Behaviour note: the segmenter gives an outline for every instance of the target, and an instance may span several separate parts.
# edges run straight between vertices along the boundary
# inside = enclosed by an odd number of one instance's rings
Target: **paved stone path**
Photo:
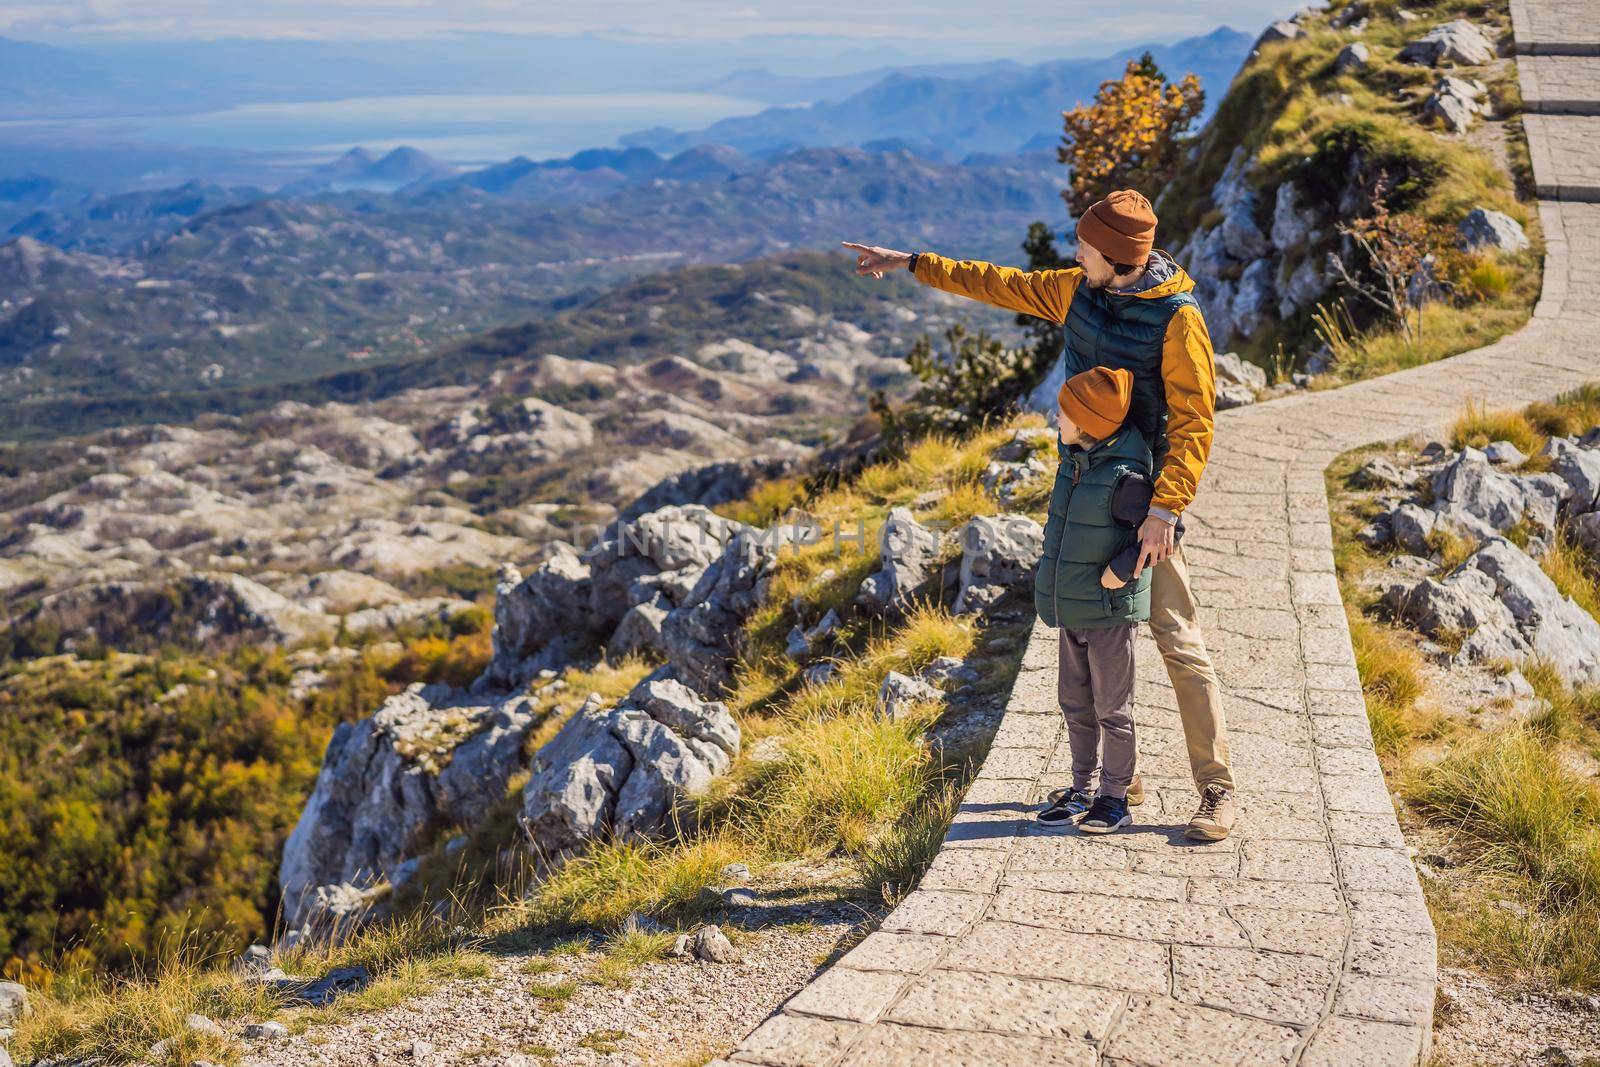
[[[1436,979],[1435,938],[1373,749],[1334,566],[1323,471],[1338,454],[1358,445],[1445,427],[1469,400],[1514,407],[1600,377],[1600,205],[1548,199],[1539,205],[1548,248],[1543,296],[1530,327],[1503,342],[1452,359],[1335,390],[1298,395],[1222,414],[1186,545],[1208,640],[1223,684],[1243,816],[1234,837],[1212,846],[1187,843],[1180,832],[1196,801],[1166,670],[1148,636],[1139,641],[1138,721],[1142,770],[1150,793],[1132,829],[1109,839],[1033,834],[1027,820],[1047,790],[1064,782],[1070,762],[1055,696],[1056,632],[1036,627],[994,744],[926,877],[881,927],[795,996],[730,1054],[733,1062],[778,1065],[1202,1064],[1415,1065],[1427,1054]],[[1561,51],[1586,0],[1512,0],[1518,35],[1546,53]],[[1553,128],[1592,175],[1600,143],[1566,134],[1593,120],[1557,113],[1528,124],[1537,163]],[[1548,85],[1566,84],[1556,69],[1540,61]],[[1593,17],[1576,25],[1595,34]]]

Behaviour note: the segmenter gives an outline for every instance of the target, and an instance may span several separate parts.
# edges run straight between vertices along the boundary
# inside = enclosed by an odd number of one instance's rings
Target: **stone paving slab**
[[[1600,114],[1600,56],[1567,56],[1533,55],[1520,57],[1516,60],[1525,111],[1553,114]]]
[[[1047,790],[1060,784],[1070,763],[1055,701],[1056,632],[1036,625],[994,745],[924,879],[881,925],[747,1037],[723,1064],[804,1065],[1178,1064],[1415,1065],[1428,1055],[1437,966],[1435,936],[1375,754],[1331,557],[1324,470],[1336,455],[1359,445],[1445,429],[1469,400],[1513,408],[1600,377],[1600,204],[1545,199],[1539,205],[1547,249],[1542,295],[1531,324],[1518,334],[1471,353],[1334,390],[1304,393],[1219,414],[1212,461],[1191,510],[1193,533],[1185,542],[1205,630],[1224,691],[1242,815],[1234,836],[1211,846],[1187,842],[1180,833],[1195,803],[1170,684],[1148,633],[1139,637],[1136,700],[1147,798],[1131,831],[1108,838],[1035,832],[1028,818]],[[1600,191],[1600,120],[1568,115],[1530,115],[1527,124],[1537,169],[1560,157],[1580,193],[1591,178]],[[1592,0],[1512,0],[1523,53],[1572,51],[1564,33],[1575,15],[1588,30]],[[1547,68],[1565,79],[1570,56]]]
[[[1600,33],[1596,32],[1594,3],[1590,0],[1510,0],[1517,53],[1525,55],[1555,54],[1562,55],[1600,55]]]
[[[1572,115],[1528,114],[1523,118],[1529,139],[1535,180],[1539,197],[1574,202],[1600,202],[1600,140],[1600,115]]]

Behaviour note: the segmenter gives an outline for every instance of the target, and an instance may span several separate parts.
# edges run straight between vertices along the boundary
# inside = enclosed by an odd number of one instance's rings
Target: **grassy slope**
[[[1496,975],[1594,991],[1600,982],[1600,787],[1582,765],[1600,754],[1600,690],[1567,688],[1551,668],[1535,662],[1522,668],[1542,703],[1526,721],[1501,722],[1494,706],[1438,710],[1414,634],[1381,619],[1359,581],[1389,556],[1366,548],[1353,536],[1374,511],[1370,496],[1354,488],[1348,478],[1366,459],[1389,450],[1382,446],[1349,452],[1328,469],[1338,568],[1350,618],[1373,733],[1391,790],[1404,804],[1402,818],[1407,837],[1453,865],[1423,882],[1446,960]],[[1588,387],[1554,404],[1535,404],[1524,412],[1467,411],[1455,425],[1454,444],[1479,444],[1513,438],[1533,453],[1547,433],[1574,434],[1600,424],[1600,387]],[[1600,606],[1600,565],[1564,538],[1539,562],[1559,588],[1594,614]],[[1447,564],[1465,557],[1472,546],[1442,539],[1437,551]]]
[[[829,538],[782,557],[766,603],[745,625],[730,705],[745,731],[743,751],[731,774],[687,813],[675,838],[650,844],[604,844],[535,885],[524,861],[507,868],[500,850],[519,841],[514,818],[521,781],[510,782],[506,800],[482,826],[471,829],[467,850],[447,861],[441,849],[431,855],[413,884],[434,900],[449,893],[458,907],[444,919],[425,919],[398,900],[404,918],[357,935],[337,950],[309,950],[282,962],[287,969],[307,972],[359,961],[378,977],[370,990],[327,1009],[286,1011],[244,986],[225,966],[226,959],[191,941],[188,952],[170,953],[142,977],[104,978],[70,960],[32,970],[38,1012],[20,1028],[12,1047],[26,1056],[93,1052],[129,1062],[144,1055],[152,1041],[181,1034],[184,1015],[194,1010],[218,1019],[281,1017],[296,1029],[397,1002],[446,977],[482,974],[485,952],[560,952],[563,938],[580,937],[606,954],[589,980],[623,985],[633,964],[662,954],[671,940],[641,932],[625,921],[633,912],[684,925],[702,915],[723,865],[738,860],[761,872],[792,861],[846,865],[854,874],[841,890],[882,906],[909,891],[941,840],[961,787],[988,745],[982,736],[959,748],[933,745],[927,731],[956,713],[931,703],[892,723],[875,715],[876,690],[888,670],[914,671],[943,655],[962,657],[981,672],[977,694],[1008,692],[1032,623],[1021,596],[1016,619],[992,622],[949,613],[948,594],[928,600],[896,622],[857,616],[847,607],[861,580],[877,566],[876,529],[891,508],[923,501],[918,518],[953,523],[1000,510],[978,482],[992,450],[1017,427],[1044,425],[1027,415],[962,440],[927,438],[901,458],[870,465],[849,483],[802,502],[823,525],[866,523],[864,547],[846,542],[841,556]],[[568,670],[564,687],[543,698],[545,720],[529,740],[530,750],[549,738],[589,690],[620,697],[652,664],[635,659]],[[833,655],[839,673],[825,684],[806,684],[783,645],[798,616],[811,623],[833,606],[845,617]],[[799,484],[771,483],[725,510],[743,519],[767,522],[801,501]],[[166,1062],[237,1061],[238,1047],[187,1034]],[[1043,520],[1048,478],[1013,506]],[[477,932],[462,938],[448,933],[459,922]],[[552,1006],[564,1000],[563,986],[550,991]]]
[[[1397,50],[1436,24],[1463,17],[1505,34],[1511,27],[1505,0],[1435,0],[1431,3],[1366,2],[1370,22],[1362,34],[1331,28],[1329,19],[1348,4],[1335,0],[1328,10],[1302,20],[1306,37],[1267,45],[1243,69],[1158,204],[1168,249],[1179,250],[1198,227],[1217,223],[1209,193],[1240,145],[1259,161],[1253,180],[1263,189],[1261,224],[1270,229],[1273,191],[1282,181],[1295,180],[1318,203],[1336,202],[1353,152],[1394,180],[1392,207],[1415,212],[1441,228],[1450,228],[1480,204],[1506,212],[1527,227],[1535,250],[1494,262],[1461,299],[1430,304],[1419,343],[1409,344],[1397,331],[1361,318],[1365,310],[1352,304],[1363,330],[1325,385],[1378,375],[1481,346],[1518,328],[1527,319],[1538,294],[1541,263],[1537,212],[1516,192],[1532,185],[1520,120],[1507,122],[1507,149],[1513,173],[1507,175],[1486,150],[1424,126],[1420,106],[1440,72],[1396,61]],[[1299,367],[1321,344],[1314,333],[1311,308],[1252,336],[1239,351],[1271,371],[1280,345]],[[1485,79],[1498,112],[1516,114],[1521,108],[1513,67],[1505,64],[1451,73]],[[1371,49],[1371,63],[1359,72],[1335,73],[1332,62],[1344,45],[1359,39]],[[1320,256],[1337,246],[1331,232],[1304,253]],[[1420,18],[1401,23],[1393,13],[1402,6]]]

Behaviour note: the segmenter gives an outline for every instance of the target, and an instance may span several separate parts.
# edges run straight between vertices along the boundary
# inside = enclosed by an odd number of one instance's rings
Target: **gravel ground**
[[[1600,998],[1556,998],[1537,993],[1518,992],[1504,984],[1464,970],[1441,969],[1438,988],[1440,997],[1433,1037],[1435,1063],[1452,1067],[1487,1067],[1505,1065],[1547,1065],[1558,1067],[1600,1064]]]
[[[809,981],[842,938],[877,918],[853,902],[834,900],[803,909],[813,928],[775,927],[735,935],[739,959],[729,964],[668,960],[639,966],[630,989],[617,989],[583,981],[602,957],[597,953],[553,958],[559,969],[531,976],[521,970],[530,956],[498,958],[488,978],[456,981],[397,1007],[363,1014],[271,1044],[256,1043],[243,1060],[244,1067],[323,1067],[408,1062],[499,1065],[521,1052],[529,1058],[511,1062],[553,1067],[696,1064],[725,1052],[785,1000]],[[551,1010],[531,989],[574,978],[579,987],[561,1009]],[[414,1041],[425,1041],[433,1051],[413,1056]],[[793,906],[782,908],[785,923],[801,917]]]

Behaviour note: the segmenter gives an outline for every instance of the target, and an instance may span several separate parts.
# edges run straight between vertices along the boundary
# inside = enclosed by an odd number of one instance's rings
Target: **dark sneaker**
[[[1077,827],[1081,832],[1096,834],[1109,834],[1131,823],[1131,817],[1126,799],[1102,795],[1096,797],[1087,814],[1078,822]]]
[[[1230,833],[1236,819],[1236,806],[1233,792],[1218,785],[1208,785],[1203,791],[1200,805],[1187,827],[1186,837],[1193,840],[1218,841],[1225,839]]]
[[[1086,792],[1070,788],[1053,791],[1050,796],[1048,806],[1036,816],[1035,822],[1042,830],[1059,830],[1072,827],[1079,822],[1091,808],[1092,799]]]

